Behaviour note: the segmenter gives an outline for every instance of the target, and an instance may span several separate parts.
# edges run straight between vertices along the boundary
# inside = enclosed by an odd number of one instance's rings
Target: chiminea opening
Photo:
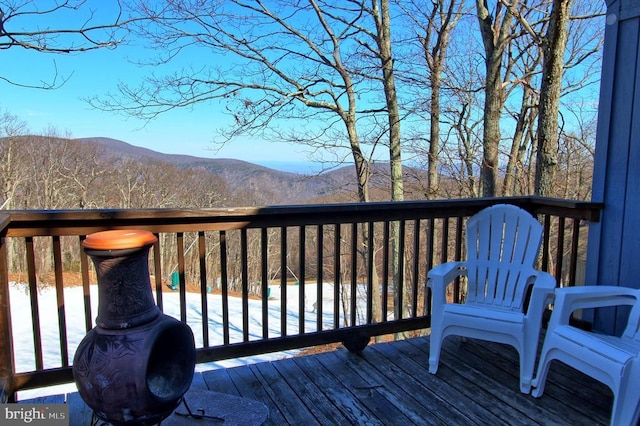
[[[194,357],[190,351],[180,349],[187,348],[194,343],[192,339],[182,328],[177,325],[168,328],[161,333],[156,340],[151,351],[147,367],[146,380],[150,392],[159,399],[172,400],[179,398],[188,390],[193,379],[193,370],[189,371],[185,367],[194,362]]]

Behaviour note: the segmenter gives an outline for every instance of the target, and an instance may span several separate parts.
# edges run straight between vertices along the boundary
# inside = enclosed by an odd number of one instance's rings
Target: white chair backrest
[[[469,219],[467,223],[467,279],[468,285],[467,302],[487,304],[515,310],[522,310],[528,276],[523,270],[533,268],[539,251],[543,229],[542,225],[526,211],[513,205],[500,204],[484,209]]]

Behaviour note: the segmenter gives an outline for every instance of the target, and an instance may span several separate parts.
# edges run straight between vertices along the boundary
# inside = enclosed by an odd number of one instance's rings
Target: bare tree
[[[62,54],[75,53],[104,48],[113,48],[122,43],[126,32],[122,26],[131,21],[123,18],[119,0],[92,2],[88,0],[56,0],[45,2],[37,0],[24,0],[18,1],[0,0],[0,50],[19,48],[39,53]],[[0,74],[0,80],[16,86],[44,89],[54,89],[63,85],[69,76],[59,76],[56,69],[51,80],[36,82],[19,81]],[[69,27],[56,27],[56,22],[70,21]]]
[[[481,92],[482,92],[482,76],[480,70],[483,66],[482,59],[473,54],[474,49],[469,47],[471,34],[457,41],[455,55],[449,55],[447,62],[449,71],[447,82],[447,102],[443,106],[440,118],[441,123],[447,131],[442,133],[442,147],[439,154],[440,172],[448,178],[445,182],[441,182],[439,186],[440,196],[448,198],[471,197],[481,196],[481,186],[479,176],[482,164],[483,121]],[[468,28],[470,23],[465,23]]]
[[[389,0],[374,0],[366,10],[375,23],[375,31],[370,31],[362,27],[362,32],[369,35],[375,42],[376,48],[372,47],[369,43],[363,42],[362,45],[378,59],[385,101],[389,139],[389,156],[391,183],[391,201],[402,201],[404,198],[401,139],[401,119],[399,103],[396,85],[394,61],[391,36],[391,18]],[[400,255],[400,227],[398,222],[391,222],[391,251],[392,255],[391,272],[395,283],[398,283],[401,276],[401,268],[405,267],[399,263]],[[404,300],[400,300],[401,294],[396,291],[395,295],[396,319],[407,315],[405,309],[407,305]],[[375,274],[373,290],[374,310],[377,319],[379,318],[380,308],[379,304],[380,296],[379,287],[377,283],[377,274]],[[363,241],[369,241],[368,231],[363,227]],[[375,259],[368,260],[375,263]],[[363,252],[363,258],[367,259]]]
[[[24,173],[24,166],[27,158],[23,149],[21,149],[20,143],[23,138],[21,137],[26,131],[26,124],[11,114],[4,112],[0,117],[0,210],[16,208],[16,193],[21,184],[28,178],[28,174]]]
[[[557,182],[558,191],[555,196],[569,199],[586,200],[591,199],[591,192],[595,151],[597,112],[595,108],[584,105],[575,105],[564,112],[575,123],[571,131],[562,131],[559,138]]]
[[[543,70],[538,119],[538,148],[537,152],[535,188],[537,195],[553,196],[557,165],[558,139],[558,118],[564,61],[564,54],[567,42],[567,30],[572,0],[554,0],[551,12],[550,19],[546,35],[542,40],[543,62]]]
[[[561,106],[563,96],[570,99],[572,93],[593,83],[592,73],[586,63],[597,59],[602,41],[601,25],[594,25],[594,19],[603,14],[602,4],[596,5],[591,2],[579,0],[558,0],[542,1],[538,4],[523,4],[522,9],[517,9],[505,0],[500,0],[512,10],[528,40],[533,41],[523,51],[538,51],[538,58],[535,62],[542,60],[542,66],[538,72],[536,63],[524,74],[530,77],[524,80],[524,92],[530,92],[532,85],[531,76],[539,74],[536,139],[537,145],[535,167],[535,193],[544,196],[557,196],[556,175],[558,171],[559,139],[563,130],[560,125]],[[573,69],[580,69],[567,77],[567,72]]]
[[[573,17],[571,13],[574,2],[570,0],[553,0],[546,34],[538,39],[544,54],[538,123],[537,155],[535,179],[535,191],[537,195],[548,196],[555,196],[556,180],[558,169],[559,135],[559,114],[562,94],[574,90],[576,82],[568,83],[563,81],[564,72],[569,67],[580,65],[600,49],[601,42],[591,43],[584,28],[584,22],[603,14],[601,10],[589,10],[587,14]],[[569,34],[569,28],[572,20],[578,23],[583,28],[576,28],[577,24],[571,27],[571,32],[581,36],[578,43],[570,41]],[[568,44],[571,49],[570,54],[566,54]]]
[[[355,2],[348,2],[343,6],[312,0],[307,3],[230,1],[226,2],[195,2],[182,0],[169,2],[129,2],[134,15],[146,18],[145,24],[134,28],[135,32],[146,39],[159,56],[152,61],[159,67],[176,59],[184,49],[203,48],[212,54],[213,61],[162,77],[150,76],[140,88],[121,84],[117,94],[103,99],[93,99],[91,103],[101,109],[120,112],[146,119],[152,119],[169,110],[214,101],[220,102],[232,119],[230,126],[221,129],[226,141],[242,134],[269,139],[309,144],[314,149],[347,148],[355,166],[360,201],[368,201],[369,160],[358,133],[357,122],[367,116],[369,108],[358,109],[358,101],[373,89],[359,73],[355,44],[352,38],[355,27],[351,23],[362,18],[362,7]]]
[[[60,142],[70,145],[67,160],[61,164],[59,172],[60,176],[67,182],[67,186],[69,191],[67,197],[70,203],[69,207],[82,209],[89,208],[100,208],[102,205],[100,196],[96,196],[98,192],[105,191],[105,187],[99,187],[102,177],[108,175],[111,170],[111,165],[105,159],[106,156],[104,147],[94,144],[86,143],[76,140]]]
[[[430,7],[425,7],[425,3],[420,1],[399,2],[399,6],[403,9],[419,42],[421,50],[421,56],[425,64],[426,77],[421,74],[422,67],[411,70],[411,74],[408,78],[408,83],[423,90],[422,80],[426,80],[424,87],[429,90],[429,98],[428,102],[423,101],[422,96],[417,96],[419,102],[425,104],[429,118],[428,150],[426,151],[428,176],[426,195],[429,199],[439,198],[439,187],[442,109],[441,105],[442,89],[445,77],[448,73],[446,60],[452,32],[465,12],[467,7],[464,1],[456,0],[438,0],[431,2]]]
[[[556,171],[558,160],[558,113],[562,88],[562,78],[564,67],[564,55],[567,44],[567,28],[569,24],[569,17],[572,0],[553,0],[546,34],[538,40],[542,48],[543,63],[542,68],[542,84],[540,88],[540,103],[538,117],[538,151],[536,166],[535,190],[537,195],[553,196]]]
[[[494,8],[490,9],[488,0],[476,0],[477,15],[485,51],[485,66],[486,70],[484,118],[483,153],[483,159],[481,171],[482,193],[484,197],[494,197],[497,192],[499,163],[498,159],[499,145],[501,138],[500,124],[502,111],[506,97],[502,74],[504,71],[503,66],[504,54],[513,35],[514,10],[519,6],[519,0],[513,0],[510,7],[505,7],[500,0],[497,1]]]
[[[24,182],[23,189],[28,196],[26,209],[60,209],[74,207],[75,196],[70,196],[73,192],[72,183],[62,174],[70,158],[74,156],[74,147],[67,135],[61,135],[55,127],[49,127],[42,136],[32,136],[27,138],[21,146],[29,156],[29,161],[23,172],[34,178]]]
[[[375,49],[367,43],[363,43],[374,56],[378,58],[385,101],[388,126],[389,142],[389,156],[391,180],[391,201],[400,201],[404,198],[403,187],[401,137],[401,117],[396,85],[394,62],[391,35],[391,20],[389,0],[375,0],[371,2],[371,7],[366,9],[368,13],[372,18],[375,24],[375,31],[369,31],[362,27],[362,32],[369,35],[377,45]]]
[[[515,124],[508,153],[501,194],[505,196],[519,195],[517,185],[520,178],[519,174],[524,170],[524,155],[535,148],[532,143],[529,130],[534,127],[538,113],[539,92],[535,86],[540,73],[540,65],[542,60],[536,41],[530,37],[522,36],[512,40],[509,49],[509,59],[516,71],[513,79],[518,83],[512,86],[514,94],[521,93],[520,103],[512,108],[506,107],[509,116],[514,119]]]

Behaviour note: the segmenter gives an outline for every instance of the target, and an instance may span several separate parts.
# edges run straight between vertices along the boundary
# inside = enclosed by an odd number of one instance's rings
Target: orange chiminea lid
[[[89,235],[82,243],[83,247],[92,250],[116,250],[140,248],[156,243],[157,239],[154,234],[148,231],[140,230],[110,230],[93,233]]]

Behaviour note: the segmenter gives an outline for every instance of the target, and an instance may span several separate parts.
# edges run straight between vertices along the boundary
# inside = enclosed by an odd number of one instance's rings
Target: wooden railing
[[[91,292],[96,277],[80,243],[90,233],[108,229],[142,229],[154,232],[160,239],[151,251],[150,268],[156,301],[162,310],[169,295],[179,298],[178,318],[187,323],[187,303],[196,291],[201,316],[193,328],[197,343],[197,363],[201,363],[339,342],[355,351],[362,350],[371,337],[426,329],[430,326],[429,297],[424,286],[427,271],[436,264],[460,258],[464,254],[463,233],[465,219],[487,206],[503,202],[513,203],[537,215],[546,228],[539,267],[554,274],[561,286],[581,284],[580,273],[586,250],[587,222],[599,221],[599,204],[533,197],[297,206],[200,210],[161,209],[157,210],[10,211],[0,213],[0,379],[6,379],[9,400],[15,400],[15,391],[72,382],[71,363],[75,349],[69,341],[67,317],[80,310],[85,331],[94,327],[92,306],[96,301]],[[57,318],[43,318],[38,308],[38,290],[46,268],[50,268],[57,301]],[[46,322],[57,322],[60,359],[57,366],[44,366],[41,327]],[[31,322],[33,332],[33,352],[15,353],[12,320]],[[29,295],[31,309],[11,313],[9,277],[24,276],[23,286]],[[65,273],[70,269],[77,270],[82,280],[83,305],[65,303]],[[236,334],[231,332],[230,300],[240,300],[242,318]],[[16,359],[31,357],[35,368],[16,372]],[[259,311],[257,326],[249,312],[249,304]],[[220,339],[214,337],[211,323],[222,328]],[[213,306],[209,295],[220,297],[220,305]],[[459,287],[451,295],[455,300],[461,296]],[[296,295],[296,303],[289,303],[290,295]],[[275,306],[280,318],[271,317]]]

